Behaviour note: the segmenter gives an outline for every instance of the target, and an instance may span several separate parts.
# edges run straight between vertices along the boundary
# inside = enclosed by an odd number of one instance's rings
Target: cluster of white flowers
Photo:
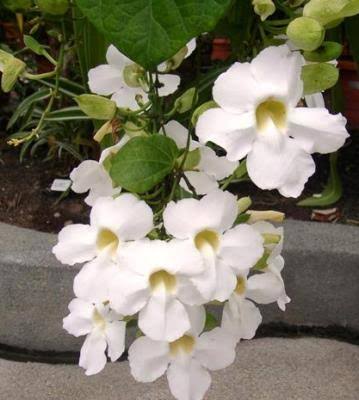
[[[104,150],[99,161],[85,161],[72,172],[73,190],[80,193],[89,192],[86,202],[92,206],[89,225],[77,224],[64,227],[53,252],[60,261],[67,264],[85,263],[73,282],[75,297],[69,305],[70,314],[64,319],[64,329],[76,336],[86,335],[80,357],[80,364],[89,376],[101,371],[109,358],[115,362],[125,351],[126,324],[137,320],[139,337],[129,346],[129,363],[133,377],[140,382],[151,382],[166,373],[171,393],[179,400],[201,400],[210,386],[211,378],[208,370],[224,369],[234,361],[236,346],[240,339],[252,339],[263,318],[256,304],[276,303],[283,312],[289,301],[281,274],[284,264],[281,254],[283,243],[283,230],[265,221],[242,220],[237,196],[220,189],[218,182],[233,174],[242,159],[247,156],[248,174],[256,185],[264,189],[277,188],[284,196],[299,196],[309,176],[314,173],[313,152],[327,153],[338,149],[346,140],[345,119],[340,115],[330,115],[325,108],[296,108],[303,95],[303,84],[299,76],[304,61],[298,52],[291,52],[287,46],[265,48],[251,63],[236,63],[216,80],[212,94],[219,107],[207,110],[199,118],[196,130],[199,141],[188,139],[188,131],[176,121],[168,121],[160,132],[173,139],[179,149],[187,149],[191,162],[186,165],[180,185],[187,190],[194,188],[199,198],[187,198],[169,202],[163,211],[161,222],[155,219],[151,207],[137,195],[121,192],[121,188],[115,187],[105,165],[108,156],[117,152],[131,138],[124,136],[117,145]],[[125,58],[111,46],[107,56],[109,64],[90,71],[90,88],[97,93],[113,96],[119,107],[138,108],[138,93],[147,101],[140,68]],[[220,311],[221,319],[215,328],[206,325],[207,306],[215,307]],[[180,82],[165,73],[162,78],[166,89],[158,95],[171,93]],[[227,151],[226,156],[219,156],[206,143],[213,142]],[[168,61],[159,67],[166,72],[172,68]],[[193,42],[186,52],[193,50]]]

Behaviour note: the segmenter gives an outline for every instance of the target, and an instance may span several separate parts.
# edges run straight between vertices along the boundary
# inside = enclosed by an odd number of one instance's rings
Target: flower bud
[[[217,103],[212,100],[202,104],[201,106],[197,107],[193,114],[191,118],[191,122],[194,127],[196,125],[199,118],[204,112],[212,108],[218,108],[218,107]]]
[[[241,214],[245,212],[252,204],[252,201],[250,197],[248,195],[247,197],[243,197],[238,200],[237,203],[238,209],[238,213]]]
[[[104,139],[104,137],[112,132],[112,126],[111,121],[108,121],[104,123],[96,133],[94,136],[94,140],[99,143]]]
[[[15,13],[22,12],[28,10],[32,5],[32,0],[2,0],[2,5],[11,11]]]
[[[304,86],[303,91],[304,95],[308,95],[324,91],[334,86],[338,80],[339,76],[339,71],[333,64],[327,63],[316,63],[314,64],[305,65],[302,69],[301,76]]]
[[[69,1],[67,0],[36,0],[38,6],[41,11],[52,15],[64,15],[67,11],[69,7]]]
[[[79,106],[82,111],[91,118],[95,119],[104,120],[110,120],[114,117],[117,108],[116,103],[111,100],[101,96],[89,94],[82,94],[84,95],[76,96],[75,100]]]
[[[166,62],[166,71],[164,72],[169,72],[169,71],[177,69],[181,64],[186,56],[188,51],[187,46],[186,46],[181,49],[172,57],[168,60]]]
[[[8,53],[4,51],[0,50],[0,71],[2,72],[1,85],[2,90],[6,93],[11,91],[17,80],[22,74],[25,71],[26,65],[24,62]]]
[[[258,221],[266,221],[279,222],[283,222],[285,215],[284,213],[276,211],[270,210],[262,211],[248,210],[247,212],[250,216],[249,220],[247,221],[250,223],[254,223]]]
[[[288,25],[287,30],[287,34],[288,38],[292,41],[295,46],[301,49],[308,51],[312,51],[318,48],[322,44],[325,35],[325,31],[322,25],[316,20],[312,18],[304,17],[300,17],[295,19]]]
[[[141,85],[141,81],[144,75],[144,71],[142,67],[134,63],[133,64],[125,66],[123,73],[123,78],[127,86],[132,87],[140,87]]]
[[[359,12],[359,1],[357,0],[310,0],[305,6],[303,10],[303,16],[314,18],[324,26],[329,24],[337,20],[347,17],[355,15]]]
[[[197,167],[200,162],[201,158],[201,156],[199,148],[197,148],[193,150],[188,152],[183,166],[183,170],[185,171],[189,171],[193,170]],[[177,158],[176,162],[179,167],[182,163],[184,155],[184,152],[182,155]]]
[[[314,51],[309,52],[305,51],[303,54],[305,59],[310,62],[326,62],[337,59],[341,55],[342,51],[342,45],[336,42],[332,42],[326,41],[328,42],[323,42],[321,46]]]
[[[254,8],[255,13],[260,16],[261,21],[265,20],[271,15],[275,12],[275,6],[272,0],[252,0],[252,4]]]
[[[191,110],[192,106],[197,103],[198,99],[198,95],[195,88],[191,88],[186,91],[178,98],[176,100],[174,104],[174,107],[177,112],[181,114]]]
[[[127,135],[132,138],[132,137],[141,136],[146,136],[147,134],[147,132],[141,127],[130,121],[128,121],[123,125],[123,129],[125,130],[126,135]]]

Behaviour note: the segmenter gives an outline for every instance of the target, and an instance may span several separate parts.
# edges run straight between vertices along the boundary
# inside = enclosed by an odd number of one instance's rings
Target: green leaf
[[[110,174],[115,184],[124,188],[129,191],[137,193],[143,193],[152,189],[155,185],[159,183],[173,170],[177,156],[179,151],[174,141],[167,137],[160,135],[153,135],[148,137],[134,137],[121,148],[113,158]]]
[[[320,92],[329,89],[335,85],[339,77],[339,71],[334,65],[327,63],[319,63],[315,64],[305,65],[302,69],[301,77],[303,81],[304,85],[304,95],[307,95]]]
[[[79,107],[67,107],[62,109],[51,112],[46,116],[45,121],[57,121],[82,120],[88,120],[92,119],[85,114],[84,114]]]
[[[106,38],[132,60],[147,69],[151,69],[175,54],[191,39],[206,31],[212,31],[219,19],[223,16],[232,0],[103,0],[77,0],[77,4],[89,19]]]
[[[211,313],[210,312],[206,312],[206,317],[204,331],[209,331],[217,327],[219,324],[216,317]]]
[[[38,55],[43,55],[46,51],[42,45],[34,38],[28,35],[24,35],[23,37],[24,43],[26,46],[28,48]]]
[[[35,103],[39,102],[46,99],[50,97],[50,93],[49,89],[41,89],[23,100],[17,107],[10,119],[7,125],[7,129],[9,129],[15,124],[19,117],[20,117],[25,114],[30,107]]]
[[[312,207],[323,207],[328,206],[335,203],[341,198],[342,194],[342,185],[337,166],[337,153],[332,153],[330,156],[330,173],[328,181],[323,191],[320,195],[310,197],[303,200],[297,203],[299,206]]]

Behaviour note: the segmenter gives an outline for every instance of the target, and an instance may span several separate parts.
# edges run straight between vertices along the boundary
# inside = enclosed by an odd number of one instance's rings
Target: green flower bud
[[[36,0],[38,6],[42,12],[47,13],[53,15],[64,15],[67,11],[69,7],[69,1],[67,0]]]
[[[249,222],[250,223],[254,223],[258,221],[264,221],[279,222],[283,222],[285,215],[284,213],[276,211],[270,210],[262,211],[250,210],[246,211],[248,212],[246,213],[250,215]]]
[[[32,5],[32,0],[2,0],[2,3],[4,7],[15,13],[22,12],[28,10]]]
[[[327,62],[336,59],[341,55],[342,51],[342,45],[335,42],[331,42],[323,42],[321,46],[314,51],[309,52],[305,50],[303,54],[306,60],[310,62]]]
[[[204,112],[212,108],[218,108],[218,107],[217,103],[212,100],[204,103],[195,110],[191,118],[191,122],[194,127],[196,125],[199,118]]]
[[[123,78],[127,86],[132,87],[141,87],[141,80],[143,79],[144,73],[144,69],[140,66],[134,63],[134,64],[129,65],[125,66],[123,73]]]
[[[101,143],[104,138],[109,134],[112,133],[112,125],[111,121],[107,121],[101,126],[94,136],[94,138],[93,138],[96,142]]]
[[[177,99],[176,100],[174,104],[174,107],[177,112],[181,114],[191,110],[192,106],[193,105],[197,103],[198,99],[198,95],[195,88],[191,88],[186,91]]]
[[[125,130],[126,135],[127,135],[132,138],[132,137],[141,136],[146,136],[147,134],[147,133],[144,129],[133,122],[129,121],[128,121],[123,125],[123,129]]]
[[[274,13],[276,9],[274,4],[272,0],[252,0],[252,4],[254,8],[254,12],[258,15],[260,16],[261,21],[265,21],[268,17]]]
[[[304,84],[304,95],[314,94],[328,89],[334,86],[338,80],[339,76],[339,71],[334,65],[327,63],[318,63],[314,64],[306,65],[302,68],[301,78]]]
[[[292,41],[294,45],[301,49],[308,51],[312,51],[318,48],[322,44],[325,35],[325,31],[322,25],[316,20],[312,18],[304,17],[300,17],[295,19],[288,25],[287,30],[287,34],[288,38]]]
[[[177,69],[181,64],[186,56],[188,51],[187,46],[185,46],[176,53],[175,55],[165,62],[166,64],[166,70],[163,72],[169,72],[169,71]]]
[[[359,13],[359,0],[310,0],[305,6],[303,10],[303,15],[309,17],[314,18],[323,25],[326,25],[340,19],[355,15]]]
[[[200,150],[201,149],[197,148],[187,153],[186,159],[183,165],[183,170],[186,171],[191,171],[196,170],[196,168],[200,162],[201,158]],[[183,150],[183,153],[177,158],[176,163],[176,167],[180,167],[183,161],[184,156],[185,152]]]
[[[252,205],[252,201],[250,197],[248,195],[247,197],[243,197],[239,199],[238,199],[237,203],[238,209],[238,213],[242,214],[243,213]]]
[[[104,120],[109,120],[113,118],[116,112],[117,107],[115,102],[111,100],[101,96],[89,94],[82,94],[84,95],[76,96],[75,100],[79,106],[82,111],[91,118],[95,119]]]
[[[10,54],[4,51],[0,50],[0,71],[2,72],[1,85],[2,90],[6,93],[11,91],[17,80],[22,74],[25,71],[26,65],[24,62],[16,58]]]

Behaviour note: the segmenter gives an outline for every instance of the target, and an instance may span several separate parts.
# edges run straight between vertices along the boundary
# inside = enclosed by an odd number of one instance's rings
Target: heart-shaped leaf
[[[161,182],[173,169],[179,151],[174,141],[167,137],[158,134],[146,137],[134,137],[121,148],[113,157],[111,161],[110,175],[116,185],[120,186],[129,191],[137,193],[143,193],[150,190],[157,184]]]
[[[135,62],[148,69],[153,68],[165,60],[171,57],[184,46],[191,39],[204,32],[212,30],[228,8],[231,0],[93,0],[77,0],[77,4],[88,18],[106,38],[122,52]]]

